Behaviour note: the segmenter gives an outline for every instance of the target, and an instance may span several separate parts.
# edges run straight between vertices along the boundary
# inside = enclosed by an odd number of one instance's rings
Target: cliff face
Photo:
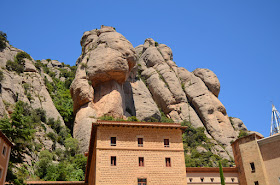
[[[39,152],[42,150],[48,150],[53,151],[56,149],[64,149],[61,138],[57,140],[56,139],[67,134],[62,134],[65,130],[65,123],[63,118],[59,112],[52,99],[52,93],[56,93],[54,88],[51,93],[46,84],[52,85],[54,78],[58,81],[65,81],[66,79],[61,75],[61,71],[65,70],[67,71],[72,70],[68,67],[65,67],[58,61],[47,59],[49,60],[36,61],[26,53],[6,43],[6,47],[0,49],[0,65],[1,69],[0,94],[0,119],[9,119],[13,113],[17,103],[22,102],[26,103],[26,107],[30,107],[30,111],[35,111],[37,115],[27,115],[35,119],[39,114],[43,115],[41,120],[36,120],[32,128],[35,129],[34,138],[32,145],[28,150],[28,154],[26,153],[24,161],[31,167],[38,159]],[[59,134],[54,128],[61,130],[61,136]],[[50,73],[53,77],[49,77]],[[22,115],[18,115],[22,119]],[[26,132],[23,129],[22,132]]]
[[[12,113],[12,109],[7,105],[15,105],[16,101],[20,100],[29,104],[33,109],[40,108],[45,109],[47,117],[59,119],[63,125],[65,123],[53,103],[50,95],[45,85],[44,79],[45,75],[47,77],[51,80],[51,78],[41,70],[39,70],[33,65],[37,62],[33,59],[24,58],[25,62],[24,69],[23,73],[18,73],[12,70],[7,70],[6,67],[7,61],[14,61],[15,56],[19,53],[23,51],[8,45],[5,49],[0,52],[0,65],[3,70],[3,81],[1,82],[0,113],[1,117],[10,113]],[[50,61],[49,68],[55,69],[52,64],[55,61]]]
[[[162,116],[161,110],[168,118],[170,118],[176,122],[188,121],[195,127],[205,127],[206,131],[205,133],[214,145],[213,151],[224,158],[230,159],[232,152],[230,142],[236,139],[240,128],[244,127],[242,121],[233,119],[230,121],[225,108],[218,98],[220,88],[220,84],[216,75],[210,69],[197,69],[192,72],[176,65],[173,60],[172,50],[167,46],[163,44],[159,44],[150,38],[145,40],[144,44],[133,48],[130,42],[117,32],[111,27],[102,26],[100,30],[94,30],[85,32],[81,40],[82,52],[76,63],[78,67],[75,78],[71,86],[71,93],[74,103],[74,110],[76,113],[73,136],[79,140],[83,151],[87,150],[90,133],[91,122],[104,115],[110,115],[116,117],[125,119],[131,116],[135,116],[140,120],[147,121],[156,120],[160,121]],[[238,124],[241,125],[236,129],[231,125]]]

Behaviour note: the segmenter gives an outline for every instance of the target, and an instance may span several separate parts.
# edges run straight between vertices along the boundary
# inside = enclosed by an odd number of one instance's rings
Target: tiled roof
[[[13,146],[12,142],[6,137],[8,136],[4,136],[6,135],[0,130],[0,136],[9,146]]]
[[[181,124],[177,123],[171,123],[153,122],[138,122],[120,121],[111,121],[103,120],[99,120],[95,123],[92,124],[95,125],[102,125],[119,126],[127,126],[144,127],[152,127],[169,128],[174,128],[187,129],[187,126],[181,126]]]

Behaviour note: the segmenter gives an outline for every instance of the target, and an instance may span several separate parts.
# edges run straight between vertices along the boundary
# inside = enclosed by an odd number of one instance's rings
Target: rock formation
[[[125,119],[134,116],[143,121],[161,121],[163,115],[177,122],[187,121],[197,128],[204,127],[206,135],[214,145],[212,152],[227,159],[231,159],[232,154],[230,142],[236,139],[241,130],[248,130],[239,118],[229,118],[225,108],[218,98],[220,90],[220,84],[216,75],[210,69],[197,69],[191,72],[184,68],[177,66],[173,60],[172,50],[164,44],[159,44],[150,38],[146,39],[143,44],[134,48],[129,41],[112,27],[102,26],[101,28],[85,32],[81,38],[82,53],[76,63],[77,68],[75,78],[72,82],[70,90],[73,101],[73,108],[75,116],[73,136],[79,141],[81,152],[87,152],[92,122],[105,115]],[[22,51],[7,44],[6,48],[0,51],[0,65],[3,70],[4,79],[1,83],[0,110],[0,116],[3,117],[12,113],[14,104],[19,100],[26,102],[34,108],[41,108],[45,110],[48,118],[59,119],[64,126],[64,121],[56,108],[46,87],[46,82],[60,81],[67,82],[68,77],[62,75],[63,71],[70,71],[70,68],[55,60],[46,59],[41,61],[45,68],[39,67],[33,59],[24,58],[24,72],[19,74],[5,69],[8,60],[13,61],[16,55]],[[50,149],[52,141],[43,139],[44,146]],[[45,132],[37,132],[36,136],[41,140]],[[199,151],[204,152],[206,148],[200,147]],[[45,69],[52,72],[46,74]],[[51,132],[51,128],[47,128],[47,132]]]
[[[71,86],[71,92],[74,102],[74,110],[76,114],[73,133],[74,137],[78,139],[83,146],[88,146],[91,123],[95,120],[93,119],[105,115],[110,115],[121,118],[126,114],[125,103],[125,94],[123,86],[136,62],[136,52],[132,45],[125,37],[118,33],[111,27],[102,26],[100,30],[94,30],[85,32],[81,40],[82,50],[82,54],[78,60],[78,68],[75,79]],[[85,152],[87,147],[82,147]]]
[[[176,122],[188,121],[195,127],[205,127],[207,137],[209,137],[215,145],[214,149],[216,153],[225,158],[230,159],[232,154],[230,142],[237,138],[238,132],[232,125],[230,121],[225,108],[218,98],[220,90],[220,84],[216,75],[210,69],[200,69],[190,72],[183,68],[177,66],[173,60],[172,50],[164,44],[159,44],[150,38],[145,40],[144,44],[133,48],[130,42],[126,40],[123,36],[115,31],[112,27],[103,26],[98,30],[94,30],[85,32],[81,40],[82,52],[76,63],[78,66],[75,79],[71,86],[71,93],[74,104],[74,110],[76,114],[74,129],[74,137],[78,139],[83,147],[82,151],[86,151],[88,145],[90,125],[100,117],[105,115],[109,115],[120,118],[124,118],[132,116],[136,116],[139,120],[148,121],[152,119],[160,121],[161,117],[161,111],[169,118],[173,119]]]

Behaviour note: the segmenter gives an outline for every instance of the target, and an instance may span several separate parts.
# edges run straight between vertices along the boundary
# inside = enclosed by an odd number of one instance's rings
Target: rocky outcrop
[[[110,115],[116,117],[123,118],[124,115],[131,115],[126,113],[125,98],[125,94],[123,86],[136,62],[136,53],[131,43],[123,36],[115,31],[112,27],[102,26],[101,29],[85,32],[81,40],[82,54],[77,61],[78,67],[75,78],[71,86],[71,93],[74,103],[74,109],[77,114],[76,115],[74,127],[74,137],[78,139],[80,143],[84,142],[87,147],[89,140],[89,136],[85,136],[84,132],[79,132],[88,126],[89,128],[95,117],[100,117],[104,115]],[[81,116],[79,115],[87,115],[90,113],[94,115],[90,118]],[[86,147],[82,147],[82,151],[87,151]],[[88,114],[84,114],[85,110]]]
[[[24,72],[37,72],[37,70],[33,63],[34,62],[36,62],[34,60],[32,61],[26,58],[23,60],[25,61]]]
[[[225,107],[222,104],[217,98],[220,90],[220,85],[218,79],[214,73],[207,69],[197,69],[192,73],[183,68],[179,68],[172,60],[173,57],[171,49],[165,45],[161,44],[157,46],[152,39],[146,39],[144,45],[140,45],[136,49],[139,59],[137,62],[141,78],[144,78],[147,86],[152,95],[153,99],[162,111],[169,117],[178,122],[185,120],[189,121],[196,127],[205,127],[209,136],[224,146],[221,148],[217,147],[216,149],[222,151],[224,147],[230,155],[232,155],[230,142],[238,137],[231,124],[227,115]]]
[[[136,115],[139,120],[148,121],[152,118],[159,120],[160,120],[161,117],[160,112],[149,91],[145,85],[142,80],[138,80],[138,81],[131,83],[131,88],[133,95],[132,95],[135,109],[135,113],[132,113],[131,116]],[[128,104],[126,105],[130,105],[132,104]]]
[[[146,39],[143,45],[138,46],[134,49],[129,41],[112,27],[102,26],[101,29],[97,29],[85,32],[81,38],[82,54],[76,61],[77,69],[75,79],[71,86],[71,93],[74,104],[74,112],[76,113],[73,136],[79,140],[83,152],[87,150],[89,138],[89,131],[92,123],[101,116],[108,115],[125,119],[131,116],[135,116],[140,120],[146,121],[155,120],[160,121],[162,113],[176,122],[188,121],[195,127],[205,127],[206,136],[211,139],[214,145],[212,152],[217,154],[225,158],[230,159],[232,155],[230,144],[231,141],[236,139],[239,131],[234,129],[236,125],[240,125],[239,120],[234,120],[230,121],[225,108],[218,98],[220,90],[220,84],[216,75],[210,69],[197,69],[191,72],[183,68],[178,67],[173,60],[173,54],[171,48],[163,44],[159,44],[150,38]],[[52,67],[60,64],[51,63]]]
[[[22,50],[15,48],[7,43],[6,44],[7,46],[2,50],[0,50],[0,66],[1,68],[5,68],[6,66],[6,62],[9,60],[13,61],[17,53],[22,51]]]
[[[193,74],[201,79],[212,93],[217,97],[218,97],[220,90],[220,83],[217,77],[211,70],[207,69],[198,68],[193,71]]]
[[[79,131],[89,128],[91,123],[94,119],[104,115],[110,115],[123,118],[131,116],[135,116],[140,120],[147,121],[154,119],[160,121],[161,117],[160,110],[168,117],[172,119],[176,122],[188,121],[195,127],[206,127],[206,136],[213,140],[215,146],[213,150],[220,155],[229,159],[232,154],[230,142],[237,138],[237,133],[231,124],[225,108],[218,99],[220,88],[220,84],[216,75],[211,71],[207,69],[200,69],[190,72],[183,68],[178,67],[173,61],[173,57],[172,50],[167,46],[163,44],[159,44],[150,38],[145,40],[144,44],[136,47],[134,51],[132,46],[122,35],[118,33],[112,28],[103,26],[100,30],[94,30],[84,33],[81,41],[82,49],[82,54],[77,61],[78,68],[75,79],[71,86],[71,91],[74,104],[74,109],[77,114],[75,120],[74,135],[81,143],[87,141],[86,136]],[[88,112],[92,114],[92,119],[87,116]],[[137,66],[133,67],[135,63],[137,55]],[[88,85],[87,80],[92,84]],[[88,149],[84,147],[84,152]],[[86,110],[87,114],[83,113]]]
[[[239,130],[248,131],[246,126],[245,125],[242,121],[243,120],[238,119],[240,118],[230,117],[230,121],[232,125],[235,130],[237,130],[241,131]]]
[[[91,85],[90,86],[87,79],[83,79],[79,78],[81,79],[76,79],[72,82],[71,89],[71,95],[73,98],[74,105],[73,106],[74,112],[75,112],[83,105],[89,102],[92,102],[93,100],[93,89]]]

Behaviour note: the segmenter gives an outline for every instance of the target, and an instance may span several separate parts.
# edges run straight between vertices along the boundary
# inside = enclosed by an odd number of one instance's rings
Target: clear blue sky
[[[183,0],[179,1],[151,0],[134,1],[114,0],[101,1],[91,0],[25,0],[1,0],[1,14],[0,29],[8,34],[8,39],[12,45],[29,53],[35,59],[52,58],[68,64],[73,65],[81,52],[79,41],[84,31],[100,28],[101,24],[113,26],[121,33],[135,46],[143,43],[145,39],[151,37],[160,43],[166,44],[172,48],[175,62],[180,66],[192,71],[196,68],[209,68],[217,74],[221,84],[220,99],[225,106],[229,115],[241,118],[249,129],[257,131],[266,136],[269,136],[271,109],[271,100],[280,110],[280,88],[279,84],[280,60],[280,0]]]

